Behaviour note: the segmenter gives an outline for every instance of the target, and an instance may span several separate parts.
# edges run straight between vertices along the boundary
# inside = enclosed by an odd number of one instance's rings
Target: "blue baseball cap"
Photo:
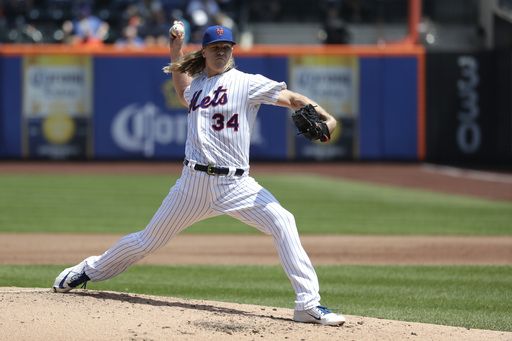
[[[215,25],[216,26],[211,26],[207,28],[203,36],[202,46],[204,47],[210,44],[218,42],[228,42],[233,44],[237,44],[233,39],[232,31],[228,28],[223,26]]]

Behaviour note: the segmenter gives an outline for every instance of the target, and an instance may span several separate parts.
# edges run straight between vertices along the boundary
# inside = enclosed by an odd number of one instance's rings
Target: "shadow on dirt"
[[[186,309],[200,310],[215,313],[234,315],[239,315],[257,317],[267,319],[293,322],[292,319],[277,317],[272,315],[260,314],[256,314],[245,311],[206,304],[198,304],[179,302],[170,302],[163,300],[158,300],[153,298],[141,297],[132,294],[109,292],[90,291],[84,290],[86,291],[74,291],[66,294],[69,295],[73,295],[85,297],[91,297],[100,300],[109,300],[125,302],[133,304],[138,304],[155,306],[174,307]],[[272,309],[270,308],[261,308],[264,309]]]

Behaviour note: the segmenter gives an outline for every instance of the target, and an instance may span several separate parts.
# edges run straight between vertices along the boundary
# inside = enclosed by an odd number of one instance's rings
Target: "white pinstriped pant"
[[[116,276],[134,263],[163,246],[173,237],[189,226],[201,220],[223,214],[227,214],[272,236],[283,267],[296,293],[295,309],[300,310],[308,309],[318,305],[320,301],[318,279],[310,260],[301,244],[293,215],[283,208],[269,191],[263,188],[250,176],[233,177],[223,176],[213,176],[184,167],[181,177],[172,188],[151,220],[144,230],[124,236],[101,256],[94,256],[86,259],[85,271],[92,281],[100,281]]]

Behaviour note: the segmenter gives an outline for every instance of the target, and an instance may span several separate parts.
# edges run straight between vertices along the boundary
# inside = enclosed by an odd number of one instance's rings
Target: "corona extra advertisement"
[[[298,159],[351,159],[358,153],[354,150],[357,143],[353,140],[357,138],[355,130],[358,114],[359,83],[358,79],[359,71],[358,58],[353,56],[342,57],[338,56],[299,56],[290,58],[290,79],[289,86],[291,90],[301,93],[316,101],[339,121],[338,128],[331,137],[329,144],[311,143],[300,137],[295,139],[295,150],[290,153]]]
[[[25,57],[23,63],[23,149],[24,157],[35,159],[81,159],[91,157],[90,134],[92,107],[91,103],[92,93],[91,58],[86,56],[60,55],[34,55]]]

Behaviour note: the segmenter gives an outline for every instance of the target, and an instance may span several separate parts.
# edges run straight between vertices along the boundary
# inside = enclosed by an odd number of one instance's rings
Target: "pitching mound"
[[[353,316],[347,316],[348,322],[342,327],[328,327],[316,325],[295,323],[291,320],[292,310],[288,309],[197,300],[189,300],[165,297],[84,290],[79,290],[66,294],[55,294],[48,289],[12,288],[0,288],[0,329],[5,340],[125,340],[221,340],[229,339],[248,340],[424,340],[511,340],[512,333],[480,330],[470,330],[463,328],[386,320]]]

